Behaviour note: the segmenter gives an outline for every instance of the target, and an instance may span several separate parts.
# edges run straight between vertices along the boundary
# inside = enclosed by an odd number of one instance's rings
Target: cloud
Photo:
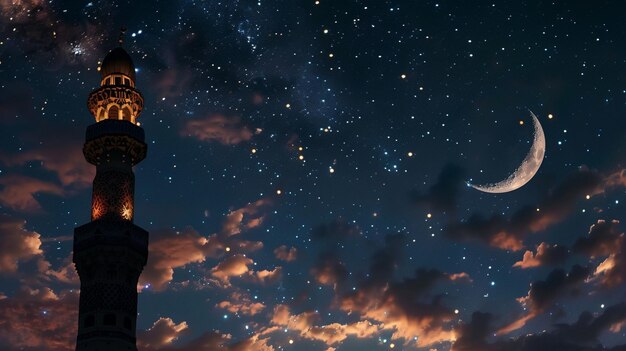
[[[605,189],[620,188],[626,187],[626,169],[621,169],[610,174],[604,179]]]
[[[248,338],[237,342],[231,342],[232,336],[229,334],[224,334],[217,332],[208,332],[182,346],[173,348],[167,348],[159,351],[187,351],[210,350],[237,351],[275,351],[272,346],[267,344],[267,339],[260,339],[258,335],[255,334]]]
[[[239,209],[231,211],[227,216],[219,232],[206,237],[200,234],[192,228],[187,228],[181,232],[163,231],[152,234],[149,246],[149,255],[147,264],[139,280],[140,288],[148,286],[157,291],[164,290],[169,282],[173,280],[174,270],[190,264],[205,262],[207,258],[218,258],[227,252],[241,254],[252,252],[263,248],[263,243],[259,241],[249,241],[241,239],[239,235],[246,231],[260,226],[265,215],[260,213],[272,203],[267,199],[261,199]],[[221,273],[217,273],[219,277],[225,278]]]
[[[598,220],[597,223],[591,226],[587,237],[579,238],[574,245],[574,251],[581,254],[594,258],[604,256],[605,258],[596,268],[593,275],[595,279],[599,280],[602,286],[609,288],[615,287],[620,285],[626,281],[626,240],[623,232],[618,229],[620,222],[616,220],[610,221]]]
[[[446,165],[442,170],[437,179],[436,183],[430,187],[427,193],[423,194],[416,191],[412,192],[411,197],[416,204],[428,207],[431,211],[444,212],[454,212],[457,205],[457,201],[460,191],[464,187],[465,181],[465,170],[458,166],[454,165]]]
[[[317,262],[310,270],[311,274],[318,283],[325,285],[335,285],[344,283],[348,277],[348,271],[344,264],[335,255],[329,254],[321,254]]]
[[[251,129],[241,124],[241,118],[236,116],[229,117],[219,114],[215,114],[203,119],[191,120],[186,122],[181,132],[182,136],[192,137],[202,141],[210,142],[215,141],[225,145],[231,145],[238,144],[242,142],[250,140],[254,134]]]
[[[452,310],[443,305],[443,296],[432,293],[434,287],[439,283],[469,281],[469,277],[466,273],[449,274],[437,270],[417,269],[412,277],[402,279],[398,281],[394,280],[395,272],[403,258],[403,248],[406,244],[406,237],[400,233],[386,236],[385,245],[373,253],[368,273],[364,279],[357,283],[356,289],[348,289],[337,292],[336,303],[340,310],[359,317],[361,321],[377,322],[384,330],[392,331],[391,340],[404,340],[405,345],[413,345],[419,347],[426,347],[443,342],[452,342],[455,338],[455,333],[451,323],[455,316]]]
[[[263,270],[257,271],[251,270],[248,266],[254,264],[253,260],[243,255],[237,254],[226,258],[211,269],[211,275],[219,280],[224,287],[230,287],[230,279],[233,277],[241,277],[252,282],[264,284],[269,284],[274,282],[280,278],[282,270],[282,267],[277,267],[273,270]]]
[[[615,253],[616,248],[620,247],[621,244],[624,239],[624,233],[618,230],[619,221],[615,220],[611,221],[599,220],[591,226],[587,237],[579,238],[575,243],[573,247],[574,252],[592,257],[599,256],[606,256]]]
[[[21,287],[16,295],[0,299],[0,324],[0,347],[7,351],[29,349],[36,350],[65,351],[74,349],[77,327],[75,322],[78,318],[78,290],[64,291],[58,294],[46,287],[35,289]]]
[[[171,98],[177,98],[181,97],[188,92],[189,88],[192,83],[193,74],[190,67],[184,67],[179,65],[176,58],[177,56],[170,48],[162,55],[168,68],[159,72],[155,78],[154,87],[160,97]]]
[[[405,345],[414,344],[418,347],[426,347],[443,342],[449,342],[457,339],[454,330],[450,325],[455,315],[453,311],[443,305],[441,296],[428,297],[430,290],[437,281],[451,280],[448,275],[435,270],[418,270],[413,278],[409,278],[402,281],[385,285],[378,285],[362,286],[357,290],[342,297],[339,302],[341,310],[351,313],[357,313],[362,320],[371,320],[379,322],[386,330],[393,330],[392,340],[404,339]]]
[[[62,266],[57,269],[52,268],[52,264],[42,257],[37,260],[37,264],[39,273],[43,275],[41,278],[47,281],[53,281],[75,286],[80,286],[80,281],[79,276],[75,268],[75,266],[72,260],[72,254],[63,260]]]
[[[26,230],[24,227],[25,222],[9,216],[0,214],[0,246],[0,272],[5,273],[13,273],[17,271],[19,262],[32,259],[37,256],[43,255],[41,248],[41,235],[35,232]]]
[[[282,267],[276,267],[272,270],[250,271],[246,278],[249,281],[261,284],[272,284],[278,281],[282,276]]]
[[[61,196],[65,193],[59,185],[30,177],[17,175],[8,175],[0,178],[0,185],[2,188],[0,191],[0,204],[8,207],[14,210],[29,212],[36,212],[41,210],[41,206],[35,196],[40,193],[47,193]]]
[[[161,317],[156,321],[153,324],[150,328],[144,331],[140,331],[137,336],[137,340],[138,348],[148,350],[159,350],[164,347],[169,346],[182,334],[188,330],[188,326],[186,322],[182,322],[177,324],[170,318]]]
[[[515,263],[512,267],[518,267],[524,269],[550,265],[562,264],[569,256],[569,251],[565,246],[551,245],[543,242],[537,246],[536,253],[535,255],[532,251],[526,251],[523,256],[522,260]]]
[[[317,312],[305,312],[295,315],[291,314],[289,307],[285,305],[277,305],[274,309],[273,315],[271,321],[272,324],[291,331],[297,332],[299,336],[305,339],[320,341],[329,346],[337,345],[346,339],[351,336],[359,338],[369,338],[376,334],[381,330],[381,326],[372,323],[368,321],[360,321],[348,324],[333,323],[325,325],[316,325],[316,322],[321,318]],[[267,334],[279,330],[274,328],[268,328],[261,334]]]
[[[586,312],[581,313],[577,321],[572,324],[557,324],[553,330],[536,334],[526,334],[514,339],[498,340],[493,343],[488,343],[487,338],[492,334],[493,328],[492,324],[493,315],[487,313],[475,312],[472,317],[470,322],[462,325],[458,330],[459,337],[452,347],[450,351],[549,351],[558,350],[595,351],[622,350],[626,349],[626,343],[609,349],[601,344],[599,339],[602,334],[608,331],[619,332],[618,326],[623,325],[626,320],[626,304],[622,303],[607,308],[599,315]]]
[[[167,283],[173,280],[174,269],[182,267],[192,263],[197,263],[204,262],[207,256],[212,256],[223,247],[221,243],[213,237],[209,238],[205,238],[191,228],[187,228],[183,232],[177,233],[173,233],[169,231],[158,233],[150,240],[148,261],[140,277],[139,282],[140,286],[148,286],[157,291],[165,289]]]
[[[564,269],[556,269],[549,273],[545,280],[533,282],[527,295],[518,299],[520,303],[527,307],[529,312],[523,316],[499,330],[498,334],[505,334],[518,329],[522,327],[530,320],[544,312],[549,308],[560,298],[566,296],[577,295],[580,291],[580,287],[592,272],[589,268],[578,265],[574,265],[568,274]]]
[[[176,345],[177,340],[180,336],[188,331],[188,326],[186,322],[182,322],[177,324],[170,319],[161,317],[151,328],[146,331],[138,333],[137,342],[139,349],[149,351],[187,351],[210,350],[237,351],[274,351],[273,347],[267,344],[267,339],[262,339],[256,334],[237,342],[232,342],[232,335],[218,332],[207,332],[194,339],[193,339],[182,345]]]
[[[82,188],[90,186],[95,176],[95,167],[86,161],[82,153],[82,148],[80,145],[61,141],[54,141],[51,145],[27,151],[23,151],[17,154],[11,155],[0,155],[0,161],[10,167],[17,166],[22,166],[30,162],[36,161],[40,163],[42,168],[55,173],[59,180],[63,186],[72,186],[78,188]]]
[[[285,245],[281,245],[274,250],[275,257],[280,260],[287,262],[291,262],[296,260],[297,258],[297,249],[294,247],[289,248]]]
[[[261,211],[271,204],[271,200],[264,198],[256,201],[236,210],[231,211],[226,217],[219,235],[227,237],[239,234],[244,230],[252,229],[260,226],[265,218],[264,214],[258,215]]]
[[[469,323],[462,324],[458,329],[457,338],[450,351],[488,351],[489,347],[486,340],[492,331],[490,325],[493,317],[490,313],[474,312]]]
[[[250,298],[248,294],[236,291],[230,294],[229,300],[222,301],[215,306],[235,314],[239,314],[253,316],[263,311],[266,307],[263,303],[257,302],[253,302]]]
[[[236,276],[241,276],[246,273],[250,270],[248,266],[252,264],[253,260],[249,258],[242,255],[234,255],[228,257],[222,261],[217,265],[211,269],[211,275],[216,278],[220,280],[224,285],[230,285],[230,278]]]
[[[454,240],[473,241],[478,241],[497,248],[516,251],[520,250],[524,247],[523,242],[527,234],[542,231],[552,225],[561,221],[569,215],[575,207],[577,202],[587,195],[594,195],[604,191],[605,185],[603,177],[599,173],[582,169],[567,177],[564,181],[555,187],[541,200],[537,206],[527,206],[518,210],[509,219],[499,214],[495,214],[487,218],[481,215],[475,214],[465,221],[459,221],[448,226],[445,231],[446,236]]]
[[[626,245],[622,243],[622,245],[617,253],[612,254],[608,257],[598,266],[594,272],[594,277],[600,279],[600,283],[604,286],[610,288],[618,286],[626,282]]]

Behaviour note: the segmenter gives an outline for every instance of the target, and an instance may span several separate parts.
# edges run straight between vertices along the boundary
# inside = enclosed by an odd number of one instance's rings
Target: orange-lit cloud
[[[334,285],[343,283],[348,278],[348,271],[344,264],[336,257],[327,253],[326,255],[321,255],[318,261],[311,269],[311,274],[318,283],[325,285]]]
[[[528,312],[524,315],[498,330],[498,334],[505,334],[521,328],[530,320],[545,312],[549,308],[560,298],[575,293],[578,289],[587,279],[591,273],[591,269],[578,265],[574,265],[569,273],[561,269],[556,269],[551,272],[545,280],[533,282],[527,295],[516,300],[526,307]]]
[[[246,126],[242,125],[240,117],[235,116],[229,117],[219,114],[215,114],[203,119],[193,120],[186,122],[181,132],[182,135],[195,138],[201,141],[211,142],[216,141],[226,145],[231,145],[238,144],[242,142],[250,140],[254,134],[252,130]]]
[[[507,218],[498,213],[487,217],[477,214],[472,215],[467,220],[454,222],[446,228],[446,234],[450,239],[478,241],[500,249],[518,251],[524,247],[523,241],[529,233],[534,233],[542,231],[555,224],[560,222],[569,216],[575,208],[577,203],[584,199],[586,195],[592,196],[604,192],[607,186],[604,177],[598,173],[585,169],[581,169],[565,178],[561,183],[555,185],[536,205],[522,207]]]
[[[544,330],[539,333],[528,333],[512,338],[502,338],[489,342],[493,337],[494,326],[492,325],[496,318],[491,313],[473,312],[470,322],[464,322],[458,329],[458,339],[452,346],[451,351],[542,351],[565,350],[622,350],[624,345],[614,346],[602,345],[600,337],[608,332],[618,333],[626,321],[626,303],[618,303],[618,304],[606,307],[601,313],[582,312],[576,321],[571,324],[562,322],[557,324],[550,330]],[[520,321],[521,325],[526,321]]]
[[[22,287],[15,296],[0,298],[0,345],[5,344],[16,350],[34,349],[56,351],[68,351],[74,349],[77,329],[77,323],[72,322],[78,320],[78,291],[65,291],[57,293],[48,288],[44,287],[37,289]]]
[[[331,346],[339,344],[349,337],[364,338],[372,337],[382,330],[381,326],[372,323],[368,321],[360,321],[348,324],[333,323],[325,325],[316,325],[320,318],[319,314],[315,312],[305,312],[295,315],[291,314],[289,307],[285,305],[277,305],[274,310],[271,322],[274,325],[286,330],[297,332],[301,338],[324,342],[327,346]],[[261,334],[268,334],[279,330],[274,328],[268,328]]]
[[[60,185],[30,177],[17,175],[7,175],[0,178],[0,185],[2,188],[0,191],[0,204],[19,211],[34,212],[41,210],[41,206],[35,196],[40,193],[45,193],[63,196],[64,192]]]
[[[242,255],[234,255],[227,258],[211,269],[212,276],[220,280],[224,285],[230,285],[230,278],[236,276],[241,276],[249,271],[249,267],[248,266],[252,264],[253,260],[249,258]]]
[[[224,287],[230,286],[230,279],[233,277],[241,277],[252,282],[264,284],[269,284],[274,282],[280,278],[282,270],[281,266],[271,270],[264,270],[254,271],[248,267],[254,263],[253,260],[243,255],[237,254],[226,258],[211,269],[211,275],[219,280]]]
[[[168,61],[170,68],[158,73],[154,86],[160,97],[165,98],[179,98],[185,94],[188,91],[193,75],[190,68],[177,65],[173,53],[166,53],[166,61]]]
[[[246,294],[241,292],[236,291],[231,293],[229,299],[219,302],[216,307],[227,310],[232,313],[239,314],[254,316],[264,310],[266,306],[260,302],[253,302],[250,297]]]
[[[41,235],[35,232],[26,230],[24,227],[25,222],[6,215],[0,215],[0,273],[17,272],[19,262],[31,259],[37,256],[43,255],[41,248]]]
[[[543,242],[537,246],[536,254],[531,251],[526,251],[523,256],[522,260],[514,263],[513,267],[518,267],[524,269],[537,267],[545,265],[560,263],[564,261],[568,256],[568,250],[564,246],[552,245]]]
[[[367,274],[350,288],[337,284],[335,288],[334,306],[351,316],[378,326],[383,330],[391,333],[390,340],[397,344],[402,344],[406,347],[425,348],[455,340],[454,321],[456,317],[455,310],[443,305],[443,295],[433,294],[434,287],[439,284],[457,284],[471,281],[470,275],[463,272],[451,274],[434,269],[417,269],[413,275],[397,281],[394,276],[403,259],[403,249],[406,245],[406,236],[400,233],[385,236],[385,245],[371,254],[371,262]],[[325,269],[334,266],[323,262],[338,262],[334,254],[325,255],[332,260],[326,260],[322,254],[318,263],[311,272],[317,279],[329,284],[341,281],[337,279],[336,269]],[[319,235],[318,238],[336,238],[335,231],[325,230],[330,235]]]
[[[51,263],[46,260],[45,258],[41,257],[37,260],[37,264],[38,270],[41,275],[40,278],[46,281],[53,281],[75,286],[80,286],[80,280],[74,264],[72,261],[72,255],[63,260],[62,265],[58,269],[54,269]]]
[[[239,234],[244,230],[259,227],[262,223],[265,217],[265,215],[259,213],[268,206],[271,205],[271,201],[267,198],[263,198],[247,205],[239,209],[231,211],[226,217],[226,219],[222,226],[220,234],[224,236],[230,236]]]
[[[594,277],[600,279],[600,283],[604,286],[610,288],[618,286],[626,282],[626,254],[623,247],[618,253],[612,254],[599,264],[594,273]]]
[[[236,351],[276,351],[273,347],[267,344],[267,338],[262,339],[259,334],[254,334],[240,341],[233,342],[231,334],[225,334],[218,331],[212,332],[207,332],[181,345],[178,338],[190,329],[185,321],[177,324],[169,318],[162,317],[156,321],[150,329],[142,332],[138,332],[137,343],[139,349],[149,351],[188,351],[211,350]]]
[[[95,167],[86,161],[82,153],[82,148],[78,143],[74,144],[61,142],[57,142],[51,145],[47,145],[12,155],[0,155],[0,161],[10,167],[18,166],[22,166],[30,162],[38,162],[42,168],[56,174],[63,186],[71,186],[81,188],[90,186],[95,176]]]
[[[618,227],[620,222],[617,220],[607,221],[600,219],[589,228],[588,236],[580,238],[574,244],[573,249],[575,252],[586,255],[592,258],[602,256],[607,256],[616,253],[624,241],[624,233],[619,230]]]
[[[159,350],[167,346],[171,345],[174,341],[178,339],[181,334],[187,331],[188,327],[187,323],[183,321],[177,325],[171,318],[160,317],[149,329],[138,333],[137,342],[138,348],[148,350]]]
[[[604,185],[605,189],[620,188],[626,187],[626,169],[622,169],[608,175],[604,180]]]
[[[197,263],[204,262],[207,256],[215,253],[222,245],[218,242],[205,238],[189,227],[180,233],[165,233],[158,236],[157,239],[150,241],[148,262],[141,275],[139,281],[140,286],[148,286],[155,290],[163,290],[166,286],[173,278],[175,268],[180,268],[192,263]]]
[[[297,249],[294,247],[289,248],[285,245],[281,245],[274,250],[275,257],[280,260],[288,262],[291,262],[297,259]]]
[[[597,223],[591,226],[587,237],[578,239],[574,245],[574,251],[589,256],[590,258],[605,257],[604,259],[596,268],[593,275],[594,280],[598,280],[603,287],[612,288],[620,285],[626,282],[626,238],[624,234],[618,227],[620,222],[616,220],[610,221],[598,220]]]
[[[282,267],[275,267],[274,269],[270,270],[265,269],[265,270],[254,271],[250,271],[248,275],[248,280],[256,283],[265,284],[272,284],[276,282],[281,278],[282,274]]]
[[[421,303],[412,303],[403,299],[395,293],[391,293],[387,290],[377,291],[366,291],[362,289],[354,294],[341,300],[340,308],[344,311],[351,313],[359,313],[362,319],[378,321],[386,329],[393,331],[391,338],[395,340],[402,339],[408,344],[414,343],[419,347],[428,347],[438,343],[454,341],[456,337],[454,330],[447,325],[454,317],[454,313],[436,301]]]
[[[151,238],[149,248],[150,253],[147,264],[139,280],[140,289],[148,287],[158,291],[166,288],[167,284],[173,280],[174,270],[191,264],[202,263],[208,258],[217,258],[229,252],[233,254],[244,254],[258,250],[263,247],[263,243],[259,241],[249,241],[241,239],[239,234],[252,229],[260,225],[262,221],[253,221],[256,219],[265,217],[264,211],[271,202],[267,199],[261,199],[238,209],[231,211],[227,216],[219,232],[206,237],[191,228],[187,228],[181,232],[165,231],[154,233]],[[218,269],[213,276],[224,283],[228,280],[227,272]],[[254,272],[259,275],[259,279],[265,278],[261,272]]]

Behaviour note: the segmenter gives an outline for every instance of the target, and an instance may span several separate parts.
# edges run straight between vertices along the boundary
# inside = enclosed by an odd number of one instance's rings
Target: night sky
[[[108,51],[116,47],[121,25],[127,28],[123,45],[135,62],[138,88],[146,99],[140,121],[146,133],[148,157],[136,167],[135,223],[150,232],[150,256],[139,282],[138,346],[140,350],[321,351],[386,350],[521,351],[626,349],[626,240],[624,236],[626,196],[626,45],[625,5],[618,1],[358,1],[354,0],[162,1],[76,1],[0,0],[0,348],[4,350],[73,350],[76,337],[79,281],[72,262],[73,228],[90,221],[91,185],[96,169],[82,157],[85,128],[95,121],[86,108],[87,95],[100,84],[99,65]],[[467,185],[503,181],[521,164],[533,141],[532,110],[545,131],[547,153],[535,178],[516,191],[500,194],[483,193]]]

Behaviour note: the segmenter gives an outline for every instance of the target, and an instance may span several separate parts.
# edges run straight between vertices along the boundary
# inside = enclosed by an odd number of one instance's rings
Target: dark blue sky
[[[78,281],[71,260],[73,228],[90,221],[91,184],[95,171],[81,155],[86,127],[95,122],[85,106],[88,94],[99,85],[98,63],[116,45],[120,26],[128,27],[124,43],[137,68],[137,87],[146,99],[140,122],[146,133],[148,158],[136,167],[135,223],[151,233],[150,259],[140,282],[138,330],[140,350],[205,350],[222,345],[229,350],[470,350],[605,350],[624,343],[626,316],[626,263],[623,219],[626,196],[624,110],[626,99],[623,6],[617,2],[523,1],[492,2],[416,1],[58,1],[28,0],[0,4],[0,312],[0,346],[9,350],[70,350],[75,338]],[[466,186],[466,182],[489,183],[505,179],[525,157],[534,136],[529,110],[537,114],[546,135],[546,156],[536,176],[522,188],[506,194],[486,194]]]

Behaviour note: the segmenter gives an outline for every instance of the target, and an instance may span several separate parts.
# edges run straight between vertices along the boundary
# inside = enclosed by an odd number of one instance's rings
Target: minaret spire
[[[81,281],[78,329],[76,351],[136,351],[137,287],[138,279],[147,261],[148,253],[148,232],[133,223],[135,178],[132,168],[146,157],[147,148],[143,131],[137,120],[143,108],[143,97],[135,87],[135,69],[131,58],[123,48],[118,47],[107,54],[100,68],[101,86],[90,94],[87,106],[97,122],[87,127],[83,153],[87,161],[96,166],[96,175],[93,182],[91,222],[76,228],[74,232],[73,259]]]
[[[127,30],[128,29],[124,26],[123,25],[120,29],[120,33],[118,38],[118,42],[120,47],[124,47],[123,46],[124,41],[125,33]]]

